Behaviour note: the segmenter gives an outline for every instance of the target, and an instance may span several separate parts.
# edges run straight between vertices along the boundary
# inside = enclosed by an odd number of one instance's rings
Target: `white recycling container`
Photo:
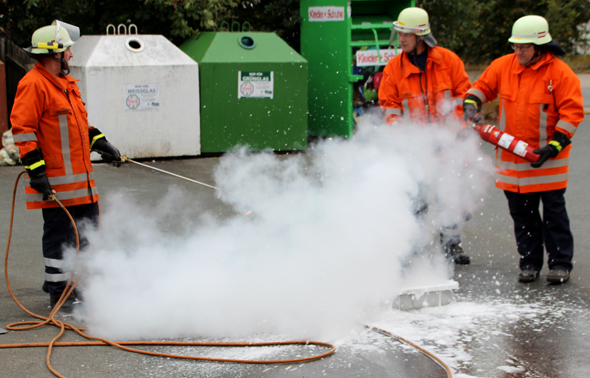
[[[132,158],[196,156],[200,154],[200,109],[198,64],[163,36],[159,35],[118,34],[120,35],[82,36],[72,48],[73,57],[70,61],[71,76],[80,80],[78,84],[88,112],[89,123],[103,132],[109,141],[119,149],[122,154]],[[98,160],[99,156],[93,153],[93,160]]]

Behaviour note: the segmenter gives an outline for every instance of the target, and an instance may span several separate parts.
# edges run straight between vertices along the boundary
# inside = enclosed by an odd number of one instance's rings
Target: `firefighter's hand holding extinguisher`
[[[468,95],[464,101],[464,115],[467,125],[466,129],[472,128],[478,132],[481,139],[520,157],[539,166],[544,163],[540,161],[541,155],[536,151],[541,151],[547,153],[547,157],[545,161],[550,157],[553,152],[552,146],[549,151],[541,149],[535,150],[528,144],[500,130],[492,125],[478,125],[475,123],[481,119],[478,114],[481,109],[481,102],[476,96]]]
[[[564,148],[571,144],[571,140],[564,134],[556,130],[552,141],[549,142],[548,145],[539,149],[535,149],[533,152],[540,155],[539,161],[531,163],[531,167],[537,168],[541,167],[546,161],[557,156],[561,151]]]
[[[467,126],[468,126],[472,123],[476,123],[484,119],[480,115],[481,109],[482,107],[481,100],[477,97],[473,95],[469,95],[463,100],[463,105],[464,119]]]
[[[482,120],[484,118],[480,115],[481,109],[481,101],[477,97],[472,95],[468,95],[465,99],[463,103],[463,111],[464,115],[465,127],[461,130],[457,136],[458,140],[464,140],[468,138],[474,131],[472,125]]]

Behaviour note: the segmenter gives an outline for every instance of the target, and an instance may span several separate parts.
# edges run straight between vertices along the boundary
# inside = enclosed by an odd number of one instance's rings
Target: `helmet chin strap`
[[[67,62],[65,61],[64,56],[65,55],[62,51],[62,53],[56,53],[50,58],[59,62],[60,62],[61,66],[61,71],[63,75],[68,75],[70,72],[70,68]],[[58,54],[62,54],[60,58],[57,58],[56,55]]]
[[[416,43],[413,49],[410,53],[411,54],[417,55],[417,47],[423,42],[423,38],[419,36],[416,35],[417,39],[416,38]]]
[[[531,64],[535,61],[538,61],[542,56],[544,51],[538,50],[534,47],[535,48],[535,52],[531,59],[530,58],[529,62],[524,65],[525,67]]]

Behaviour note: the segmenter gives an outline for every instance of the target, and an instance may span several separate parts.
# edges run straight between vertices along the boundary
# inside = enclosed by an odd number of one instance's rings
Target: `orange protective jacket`
[[[393,58],[385,67],[379,90],[379,98],[380,104],[385,113],[387,123],[392,123],[408,117],[414,122],[443,124],[450,115],[462,121],[463,117],[462,99],[465,93],[470,87],[469,77],[465,71],[463,62],[456,54],[445,48],[436,46],[432,48],[428,47],[426,67],[424,72],[420,72],[419,68],[412,63],[408,54],[402,52]]]
[[[29,152],[40,147],[45,163],[45,170],[52,188],[57,192],[56,196],[65,206],[69,206],[93,203],[99,201],[90,158],[90,143],[88,133],[89,127],[84,103],[74,79],[68,76],[58,77],[47,71],[39,61],[31,71],[24,76],[19,83],[15,100],[11,115],[12,131],[15,143],[19,148],[21,158]],[[28,209],[58,207],[57,203],[51,200],[43,201],[42,195],[27,185],[25,189]]]
[[[484,103],[493,100],[499,95],[500,99],[499,110],[499,129],[528,144],[535,149],[546,146],[552,139],[555,131],[559,131],[571,138],[584,118],[583,100],[580,81],[567,64],[556,58],[547,51],[538,62],[530,66],[524,67],[520,65],[514,53],[502,57],[493,61],[467,93],[475,95]],[[496,150],[496,187],[508,191],[525,193],[564,189],[567,185],[571,144],[562,150],[557,156],[544,163],[540,168],[534,168],[523,158],[500,149]]]

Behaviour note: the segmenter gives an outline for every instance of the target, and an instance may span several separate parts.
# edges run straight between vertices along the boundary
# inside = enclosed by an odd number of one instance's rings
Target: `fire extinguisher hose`
[[[141,163],[131,159],[124,155],[120,157],[122,162],[128,162],[144,167],[163,173],[182,179],[200,185],[222,192],[223,190],[220,188],[183,176],[174,173],[158,168],[145,164]]]

